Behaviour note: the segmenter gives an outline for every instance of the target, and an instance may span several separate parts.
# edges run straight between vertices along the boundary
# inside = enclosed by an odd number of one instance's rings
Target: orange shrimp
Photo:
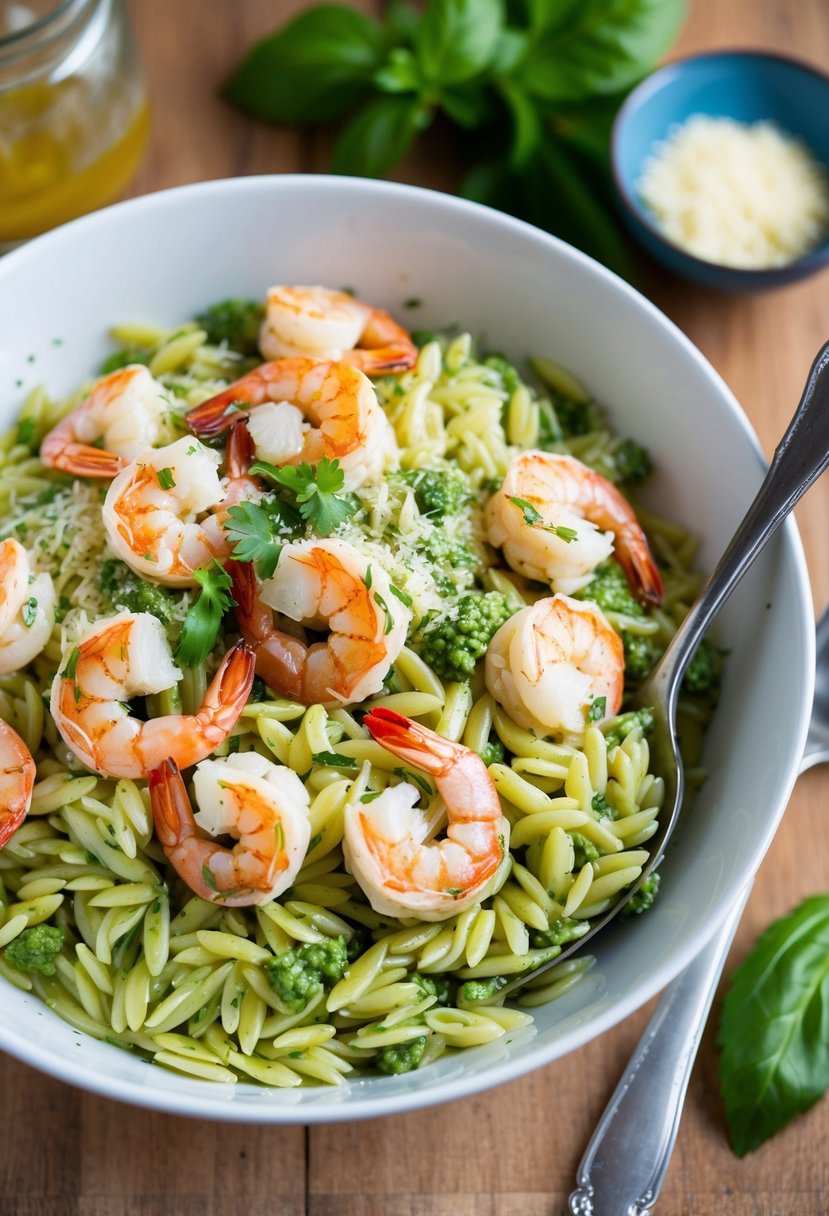
[[[381,690],[385,675],[405,643],[411,613],[391,591],[388,574],[343,540],[311,540],[284,545],[274,576],[257,589],[255,574],[249,563],[227,563],[232,576],[237,619],[244,636],[256,653],[256,671],[277,692],[308,704],[320,703],[333,707],[359,702]],[[329,628],[328,640],[310,644],[274,626],[273,611],[315,630]]]
[[[213,509],[223,503],[223,493],[217,470],[218,456],[193,438],[182,438],[169,445],[145,451],[118,474],[108,488],[102,509],[102,518],[109,545],[114,554],[144,578],[171,586],[196,586],[195,571],[208,566],[225,541]]]
[[[597,718],[616,716],[621,705],[624,683],[624,653],[622,641],[596,605],[558,594],[520,610],[497,631],[488,647],[485,663],[485,677],[488,690],[518,725],[533,730],[541,737],[552,735],[563,742],[578,746],[582,742],[591,708],[596,702],[602,711]]]
[[[629,502],[607,479],[573,457],[535,450],[522,453],[510,465],[501,487],[486,504],[485,517],[490,543],[503,549],[507,562],[518,572],[534,580],[550,583],[553,589],[571,595],[589,582],[597,565],[613,553],[621,565],[634,595],[646,605],[659,606],[663,597],[662,579],[642,528]],[[528,519],[527,504],[539,517]]]
[[[397,443],[391,425],[378,402],[371,382],[360,370],[341,362],[321,361],[296,357],[263,364],[186,414],[186,422],[197,435],[204,437],[221,434],[238,418],[270,402],[282,412],[276,429],[290,430],[292,440],[276,464],[318,463],[325,457],[338,460],[345,476],[345,489],[357,489],[364,481],[378,481],[386,468],[396,466],[398,455]],[[285,416],[290,409],[313,425],[297,429]]]
[[[346,362],[369,375],[396,373],[411,369],[416,363],[418,350],[409,333],[386,312],[367,304],[347,293],[318,286],[298,286],[278,285],[268,291],[265,319],[259,334],[260,349],[267,359],[276,359],[288,356],[307,356],[313,358]]]
[[[170,405],[164,390],[144,365],[136,364],[119,369],[98,380],[87,397],[47,434],[41,443],[40,458],[45,465],[80,477],[111,479],[141,452],[158,443]],[[103,440],[103,449],[91,446],[98,439]]]
[[[254,655],[245,642],[239,642],[226,653],[196,715],[166,715],[143,722],[131,716],[129,702],[132,697],[160,692],[172,687],[182,675],[174,666],[162,625],[151,614],[124,612],[98,623],[83,640],[66,653],[51,691],[51,714],[63,739],[85,766],[104,775],[139,779],[170,756],[182,767],[188,767],[209,756],[230,733],[247,701],[254,676]]]
[[[428,820],[415,808],[420,792],[408,782],[389,787],[368,803],[350,803],[346,808],[343,846],[347,864],[375,911],[382,915],[413,916],[429,921],[445,920],[493,893],[499,880],[507,876],[501,866],[508,849],[510,829],[489,771],[476,753],[391,710],[376,707],[363,720],[372,737],[399,759],[432,776],[446,805],[448,824],[445,840],[427,840]]]
[[[19,670],[32,661],[44,648],[50,639],[55,619],[56,598],[52,577],[47,573],[33,574],[30,555],[16,539],[8,538],[0,543],[0,675]]]
[[[4,721],[0,718],[0,849],[4,846],[22,824],[30,808],[36,772],[35,763],[29,750],[18,734]]]
[[[207,760],[198,764],[192,781],[199,808],[195,815],[178,767],[171,758],[147,773],[156,834],[168,859],[189,888],[202,899],[231,908],[268,903],[292,884],[304,860],[310,838],[309,796],[297,774],[252,752],[230,756],[220,761]],[[238,842],[230,849],[211,837],[231,834]]]

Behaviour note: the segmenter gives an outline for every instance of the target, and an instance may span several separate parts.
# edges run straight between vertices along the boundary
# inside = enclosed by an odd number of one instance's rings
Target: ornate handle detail
[[[577,1174],[578,1187],[570,1194],[569,1205],[572,1216],[649,1216],[650,1206],[660,1195],[678,1130],[685,1093],[708,1014],[725,960],[749,893],[747,889],[714,939],[667,989],[635,1051],[589,1143]]]

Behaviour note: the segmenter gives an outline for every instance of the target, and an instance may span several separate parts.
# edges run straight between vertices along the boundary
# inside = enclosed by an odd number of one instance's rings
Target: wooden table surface
[[[190,1121],[125,1107],[55,1082],[4,1056],[0,1064],[5,1150],[0,1155],[0,1216],[362,1216],[561,1216],[583,1148],[652,1009],[652,1004],[586,1047],[542,1071],[480,1096],[411,1115],[334,1127],[257,1128]],[[146,71],[154,117],[152,145],[132,193],[234,174],[324,169],[325,142],[313,134],[273,129],[241,117],[218,99],[217,88],[248,45],[306,5],[295,0],[131,0],[132,16]],[[728,1147],[716,1079],[717,1056],[709,1028],[692,1080],[676,1152],[657,1212],[662,1216],[810,1216],[829,1211],[829,1101],[825,1101],[749,1158],[738,1162]],[[733,389],[770,454],[798,398],[812,355],[829,334],[829,273],[804,284],[755,298],[726,299],[654,273],[649,289],[655,301],[690,335]],[[783,824],[764,862],[728,963],[733,969],[766,925],[808,894],[829,888],[828,772],[814,771],[800,778]],[[822,0],[694,0],[677,52],[753,44],[824,64],[829,61],[829,6]],[[829,600],[829,559],[826,552],[829,482],[825,477],[798,511],[817,606]],[[435,162],[413,156],[401,178],[451,188],[452,178]]]

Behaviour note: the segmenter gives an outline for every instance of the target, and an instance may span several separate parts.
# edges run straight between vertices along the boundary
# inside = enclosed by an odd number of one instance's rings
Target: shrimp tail
[[[365,716],[363,723],[375,740],[399,758],[424,771],[434,774],[444,772],[454,757],[456,746],[438,734],[390,709],[377,706]]]
[[[208,687],[202,705],[196,718],[206,726],[220,732],[217,744],[223,740],[236,723],[248,699],[255,674],[255,655],[251,646],[244,640],[240,640],[226,654],[212,682]]]
[[[244,419],[234,414],[227,442],[226,453],[226,467],[228,476],[232,479],[237,479],[246,476],[255,459],[255,450],[253,440]]]
[[[416,365],[419,349],[408,333],[385,311],[374,309],[361,336],[359,346],[344,353],[341,359],[370,375],[407,371]]]
[[[258,592],[257,581],[252,563],[236,561],[231,559],[225,563],[225,569],[232,579],[231,595],[236,602],[236,615],[241,629],[249,624],[257,609],[257,598]]]
[[[207,400],[185,414],[185,421],[191,431],[200,437],[208,438],[223,434],[232,424],[245,418],[250,411],[245,407],[250,403],[240,401],[236,385],[231,385],[228,389]]]
[[[192,815],[189,800],[181,773],[174,759],[168,758],[155,768],[149,770],[147,775],[155,832],[166,854],[178,846],[186,836],[194,834],[191,824]]]
[[[624,572],[632,593],[644,606],[660,607],[664,598],[664,588],[661,576],[655,560],[647,544],[636,543],[632,545],[618,544],[615,555]]]
[[[50,442],[51,435],[47,437],[40,449],[40,458],[46,466],[79,477],[95,478],[102,480],[113,480],[129,463],[122,457],[108,451],[79,443],[68,443]]]

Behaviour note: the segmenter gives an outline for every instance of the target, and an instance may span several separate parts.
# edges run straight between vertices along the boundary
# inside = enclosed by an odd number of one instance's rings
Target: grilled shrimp
[[[143,365],[135,364],[115,371],[98,380],[87,397],[48,433],[41,444],[40,457],[46,466],[82,477],[111,479],[141,452],[157,443],[161,435],[169,403],[163,388]],[[103,449],[91,445],[98,440],[103,440]]]
[[[427,921],[443,921],[493,893],[508,845],[510,829],[493,782],[478,754],[390,710],[377,707],[363,721],[373,737],[398,758],[433,777],[446,806],[448,825],[445,840],[428,840],[428,820],[415,808],[420,792],[407,782],[388,788],[369,803],[354,802],[346,806],[344,844],[345,861],[376,912],[397,917],[414,916]]]
[[[24,820],[31,803],[36,771],[34,760],[22,739],[6,722],[0,719],[0,849],[4,846]]]
[[[267,359],[277,359],[287,356],[305,356],[316,359],[344,361],[372,376],[408,370],[415,365],[418,351],[409,333],[386,312],[371,306],[346,293],[317,286],[294,286],[278,285],[268,291],[265,319],[259,334],[260,349]]]
[[[56,597],[51,576],[47,573],[32,575],[28,553],[16,539],[10,538],[0,542],[0,675],[22,669],[43,650],[50,638],[55,618]]]
[[[378,481],[387,467],[396,467],[399,454],[395,435],[366,375],[345,363],[295,357],[265,363],[188,413],[187,424],[201,437],[223,433],[237,417],[272,403],[278,407],[265,415],[265,423],[254,421],[253,441],[262,445],[261,454],[279,464],[319,463],[322,458],[339,459],[345,478],[345,489],[354,490],[366,481]]]
[[[510,465],[500,490],[490,499],[484,511],[489,541],[502,549],[510,567],[532,579],[550,583],[553,589],[570,595],[588,584],[596,567],[613,553],[622,566],[633,594],[645,604],[659,605],[663,595],[662,581],[647,540],[630,504],[609,481],[573,457],[534,450],[522,453]],[[527,504],[540,518],[528,522]]]
[[[144,578],[172,586],[196,585],[194,571],[205,567],[222,548],[224,540],[219,519],[214,515],[206,514],[223,502],[224,494],[217,471],[219,457],[194,439],[183,438],[162,448],[148,450],[120,472],[109,487],[103,506],[102,515],[108,541],[113,553]]]
[[[292,884],[304,860],[310,838],[309,796],[295,772],[251,752],[229,756],[224,760],[205,760],[197,765],[192,781],[198,808],[195,815],[177,764],[170,758],[147,774],[156,834],[171,865],[198,897],[223,906],[238,907],[268,903]],[[213,838],[229,834],[238,842],[230,849]]]
[[[284,545],[274,575],[257,590],[255,574],[249,563],[230,563],[237,619],[243,634],[256,653],[256,671],[275,691],[308,704],[319,703],[334,707],[359,702],[381,690],[388,669],[404,646],[411,613],[394,594],[387,573],[348,543],[338,539],[310,540]],[[327,641],[310,643],[274,626],[273,611],[313,630],[329,630]]]
[[[597,606],[558,594],[520,610],[498,630],[490,642],[485,661],[485,680],[489,692],[519,726],[532,729],[540,736],[552,735],[560,741],[578,746],[583,738],[592,705],[596,720],[618,714],[622,699],[624,679],[624,652],[621,640]]]
[[[161,692],[172,687],[182,675],[173,662],[161,623],[149,613],[123,612],[97,623],[82,641],[66,653],[51,688],[51,713],[63,740],[86,767],[107,776],[140,779],[171,756],[182,769],[206,758],[223,742],[235,724],[247,700],[254,675],[254,656],[248,646],[240,641],[226,655],[207,690],[200,710],[194,715],[168,715],[143,722],[132,716],[128,702],[134,697]]]

